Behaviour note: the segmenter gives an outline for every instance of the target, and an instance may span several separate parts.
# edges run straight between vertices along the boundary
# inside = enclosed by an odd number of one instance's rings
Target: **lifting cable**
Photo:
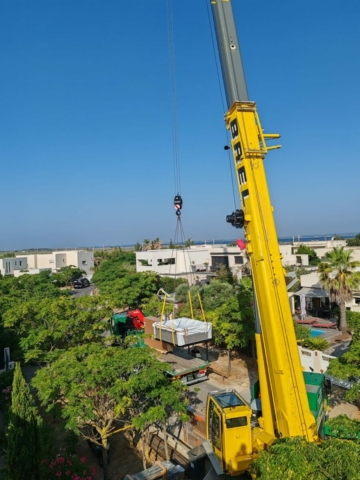
[[[168,37],[169,70],[170,76],[171,107],[172,125],[173,151],[174,179],[175,192],[174,203],[175,211],[177,218],[174,240],[174,243],[184,243],[184,247],[183,251],[184,255],[184,261],[185,271],[188,272],[187,263],[185,257],[185,245],[186,241],[181,219],[181,213],[183,202],[181,195],[180,155],[179,146],[178,123],[178,108],[177,99],[176,76],[174,28],[173,0],[167,0],[167,15]],[[175,266],[177,263],[177,256],[178,252],[176,248],[175,259]],[[191,264],[190,255],[188,251],[189,269]],[[171,268],[171,261],[170,263],[169,275]],[[176,277],[176,265],[175,267],[175,279]]]
[[[224,95],[222,85],[220,73],[218,58],[216,51],[214,36],[213,28],[211,20],[210,11],[209,1],[205,0],[207,11],[208,20],[211,37],[213,51],[218,83],[223,112],[224,116],[227,112],[225,105]],[[225,125],[226,147],[223,148],[228,151],[228,156],[230,171],[232,191],[234,204],[234,208],[236,211],[236,201],[234,184],[233,161],[231,150],[228,146],[230,142],[229,133]]]
[[[167,14],[168,36],[168,50],[169,62],[170,84],[172,112],[172,126],[173,148],[174,177],[175,195],[175,200],[177,196],[181,199],[180,193],[181,189],[180,168],[179,140],[178,131],[178,111],[177,100],[176,77],[175,51],[174,32],[173,5],[171,0],[167,0]]]

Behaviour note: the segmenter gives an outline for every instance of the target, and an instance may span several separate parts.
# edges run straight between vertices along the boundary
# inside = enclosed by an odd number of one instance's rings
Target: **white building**
[[[280,244],[279,247],[282,258],[282,262],[284,266],[308,266],[309,264],[308,254],[297,254],[296,251],[298,247],[294,247],[293,245],[289,244]]]
[[[238,247],[207,245],[200,246],[192,246],[188,248],[176,249],[164,249],[136,252],[136,272],[152,271],[164,276],[177,277],[186,278],[190,284],[194,284],[209,281],[215,274],[220,265],[225,265],[239,278],[244,274],[247,268],[247,257],[245,251],[241,251]]]
[[[16,257],[12,257],[0,259],[0,271],[3,276],[8,275],[13,275],[18,272],[22,270],[26,270],[28,268],[26,256],[20,256]]]
[[[79,268],[85,271],[87,275],[91,275],[94,264],[94,257],[92,251],[80,250],[75,250],[71,251],[57,251],[46,254],[36,254],[17,256],[16,259],[25,258],[27,262],[27,267],[24,267],[29,271],[26,273],[38,273],[44,270],[50,270],[55,273],[63,267],[72,266]]]
[[[300,276],[301,289],[298,293],[300,292],[307,297],[307,306],[309,310],[317,309],[321,308],[321,304],[326,304],[327,306],[329,302],[328,293],[323,290],[319,281],[319,274],[316,270],[308,274]],[[353,311],[360,312],[360,291],[354,291],[352,300],[346,303],[346,309]]]

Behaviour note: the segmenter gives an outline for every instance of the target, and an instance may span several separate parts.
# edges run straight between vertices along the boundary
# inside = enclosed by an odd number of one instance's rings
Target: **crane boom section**
[[[273,420],[267,418],[268,427],[272,431],[272,420],[275,433],[280,436],[305,436],[310,442],[317,439],[315,420],[310,410],[296,340],[274,220],[263,162],[268,150],[280,147],[267,147],[265,138],[278,138],[280,135],[264,135],[257,112],[255,103],[248,101],[245,82],[242,88],[235,89],[229,78],[240,78],[240,84],[245,81],[230,0],[211,0],[212,8],[228,102],[233,101],[225,118],[227,127],[230,131],[233,156],[240,196],[244,226],[260,320],[262,350],[268,382],[267,389],[269,397],[266,401],[273,411]],[[244,98],[240,97],[245,90]]]
[[[279,250],[276,231],[263,162],[267,149],[265,140],[254,102],[235,102],[226,116],[226,124],[230,131],[235,168],[237,173],[242,210],[244,211],[244,225],[248,252],[250,260],[260,320],[264,359],[269,379],[269,390],[272,400],[276,425],[275,429],[280,436],[304,436],[309,440],[315,440],[316,436],[315,420],[310,410],[297,345],[286,287],[285,278]]]

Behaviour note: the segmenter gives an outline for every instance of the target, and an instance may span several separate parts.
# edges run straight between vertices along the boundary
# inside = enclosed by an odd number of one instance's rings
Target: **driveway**
[[[79,289],[74,289],[72,292],[73,298],[76,298],[88,295],[91,295],[91,292],[97,287],[93,284],[88,287],[83,288]]]

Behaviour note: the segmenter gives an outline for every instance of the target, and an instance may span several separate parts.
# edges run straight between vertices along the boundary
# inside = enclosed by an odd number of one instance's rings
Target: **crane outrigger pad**
[[[212,323],[200,321],[184,317],[183,317],[171,320],[165,320],[161,322],[157,322],[153,324],[155,339],[170,343],[179,346],[184,346],[207,341],[212,339]]]

